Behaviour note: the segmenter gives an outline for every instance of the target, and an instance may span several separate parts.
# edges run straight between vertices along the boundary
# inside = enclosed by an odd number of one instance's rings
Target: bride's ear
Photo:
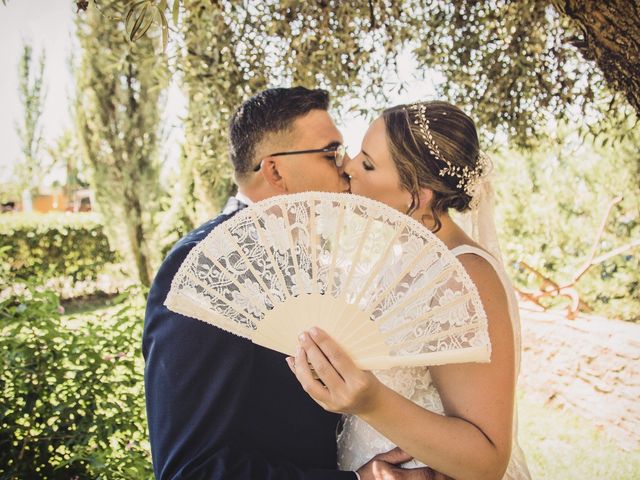
[[[422,209],[427,207],[430,205],[433,198],[433,190],[426,188],[419,188],[418,198],[419,202],[418,209]]]

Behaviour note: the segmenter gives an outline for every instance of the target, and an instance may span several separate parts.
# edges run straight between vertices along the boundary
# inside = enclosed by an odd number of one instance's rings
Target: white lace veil
[[[454,219],[470,238],[482,248],[491,254],[502,268],[498,273],[508,289],[507,294],[511,306],[510,313],[516,349],[516,366],[518,373],[520,368],[521,344],[521,330],[518,305],[515,290],[504,268],[504,261],[501,251],[495,224],[494,207],[495,193],[492,187],[490,169],[488,173],[480,179],[474,189],[470,210],[464,213],[454,215]],[[492,165],[486,154],[482,153],[485,157],[484,161]]]
[[[501,265],[504,265],[496,229],[495,225],[494,208],[494,201],[495,193],[492,186],[490,177],[488,176],[480,181],[475,190],[471,203],[471,210],[457,216],[456,221],[470,237],[484,249],[488,251]]]

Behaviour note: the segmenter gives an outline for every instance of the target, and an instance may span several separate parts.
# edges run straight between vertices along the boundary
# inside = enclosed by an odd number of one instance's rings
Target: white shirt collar
[[[244,194],[239,191],[235,194],[235,198],[240,202],[248,206],[249,206],[256,202],[254,202],[248,197]]]

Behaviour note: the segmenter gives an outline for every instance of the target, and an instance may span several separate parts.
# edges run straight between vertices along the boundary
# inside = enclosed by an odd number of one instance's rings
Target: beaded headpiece
[[[479,152],[476,166],[473,169],[466,166],[461,167],[453,164],[443,156],[432,134],[430,127],[430,120],[426,117],[427,105],[419,102],[407,106],[408,118],[410,122],[413,114],[413,123],[419,127],[419,134],[431,154],[444,165],[439,171],[439,176],[450,176],[458,179],[457,188],[462,190],[472,198],[476,190],[481,181],[491,170],[491,163],[489,159],[483,152]],[[446,115],[445,111],[442,115]]]

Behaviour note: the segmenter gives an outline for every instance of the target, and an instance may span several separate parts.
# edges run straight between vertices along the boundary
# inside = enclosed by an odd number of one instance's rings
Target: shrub
[[[83,317],[63,317],[57,297],[51,292],[29,288],[24,295],[10,297],[0,303],[0,356],[3,367],[0,371],[0,478],[14,479],[33,478],[81,478],[138,479],[152,476],[146,429],[140,342],[142,326],[143,302],[139,294],[126,295],[125,300],[103,314]]]
[[[33,282],[42,283],[47,279],[55,277],[69,277],[75,280],[94,279],[105,264],[116,261],[116,255],[110,246],[98,216],[94,214],[8,214],[0,216],[0,248],[5,248],[6,264],[2,274],[6,283],[31,279]]]

